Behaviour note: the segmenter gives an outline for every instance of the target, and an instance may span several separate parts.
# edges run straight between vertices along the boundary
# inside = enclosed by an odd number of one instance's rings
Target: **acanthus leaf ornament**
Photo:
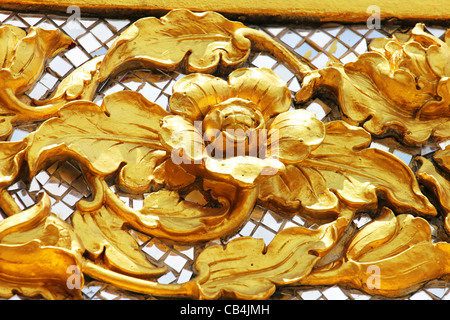
[[[0,27],[0,40],[4,44],[0,54],[0,61],[2,64],[0,71],[0,81],[5,84],[0,91],[1,114],[0,117],[0,138],[3,140],[11,133],[13,125],[21,121],[34,120],[41,120],[51,117],[62,105],[61,101],[36,108],[25,103],[20,100],[20,96],[31,87],[39,78],[44,68],[46,59],[52,57],[66,48],[72,43],[72,39],[59,30],[46,30],[39,28],[31,28],[28,33],[17,27],[5,25]]]
[[[199,271],[198,282],[200,297],[208,299],[227,298],[252,299],[265,299],[271,296],[278,285],[287,285],[298,281],[309,274],[314,264],[332,248],[348,225],[349,221],[348,217],[342,216],[331,223],[326,224],[315,230],[299,227],[288,228],[277,234],[270,244],[266,246],[263,240],[247,237],[231,240],[226,247],[216,246],[205,249],[196,261],[196,267]]]
[[[238,188],[219,182],[205,179],[199,189],[206,192],[210,191],[213,201],[210,201],[209,206],[183,200],[178,192],[164,190],[160,190],[147,197],[143,207],[138,210],[132,209],[124,204],[108,187],[104,185],[106,204],[133,227],[147,234],[163,239],[180,243],[200,243],[227,236],[237,231],[253,209],[257,196],[257,189],[253,188],[245,189]]]
[[[339,205],[342,201],[348,206],[356,209],[371,208],[377,205],[379,193],[383,193],[394,208],[401,212],[414,211],[418,214],[429,216],[436,216],[436,209],[422,193],[411,169],[397,158],[382,150],[367,148],[371,141],[370,135],[363,129],[351,126],[342,121],[335,121],[326,124],[326,135],[322,144],[305,160],[295,165],[288,166],[285,173],[271,178],[261,184],[260,189],[259,200],[266,205],[283,210],[289,213],[300,212],[314,217],[327,219],[336,215],[340,210]],[[387,163],[391,164],[389,170],[383,166]]]
[[[450,173],[450,147],[447,146],[445,149],[437,152],[436,153],[433,158],[441,169],[448,173]]]
[[[222,63],[224,67],[231,68],[245,61],[251,49],[246,42],[238,46],[233,36],[236,30],[246,27],[241,23],[229,21],[219,14],[212,12],[196,14],[186,10],[173,10],[160,19],[154,18],[145,18],[136,22],[124,32],[119,37],[106,55],[100,69],[99,80],[103,81],[114,72],[125,69],[148,66],[166,71],[173,70],[179,67],[184,67],[189,72],[212,72]]]
[[[372,294],[378,294],[390,297],[405,295],[416,290],[422,286],[425,281],[438,278],[448,273],[449,244],[445,242],[432,243],[431,238],[431,233],[429,225],[424,219],[405,214],[396,216],[389,208],[383,208],[379,217],[364,227],[357,233],[348,246],[344,257],[325,266],[318,268],[300,282],[305,285],[325,285],[342,284],[357,288]]]
[[[450,153],[449,155],[450,147],[445,148],[447,149],[436,152],[431,160],[429,160],[423,157],[418,157],[417,161],[420,166],[416,173],[418,181],[426,188],[426,190],[433,198],[437,203],[436,205],[442,209],[445,216],[444,225],[447,232],[450,232],[450,177],[449,173],[450,169]]]
[[[67,76],[48,99],[18,106],[21,120],[44,120],[37,129],[19,142],[0,142],[0,207],[10,216],[0,223],[0,246],[8,246],[15,233],[20,243],[23,234],[36,238],[10,249],[8,258],[25,259],[21,246],[31,246],[38,259],[48,250],[60,264],[53,288],[42,286],[6,261],[0,261],[0,268],[7,268],[11,278],[25,278],[13,284],[22,294],[58,298],[63,294],[79,298],[80,290],[66,291],[63,268],[72,263],[89,276],[128,290],[159,296],[207,299],[227,298],[254,299],[269,298],[279,286],[345,283],[373,294],[399,296],[418,288],[424,281],[447,275],[450,250],[445,242],[431,242],[428,219],[438,219],[442,208],[448,211],[449,149],[436,153],[432,161],[420,158],[423,165],[416,172],[391,153],[369,147],[374,135],[384,134],[388,127],[396,127],[403,142],[417,144],[432,137],[438,140],[448,137],[448,44],[424,32],[422,24],[415,27],[409,35],[374,41],[370,51],[351,64],[330,66],[318,71],[266,34],[212,12],[195,13],[185,10],[173,10],[164,17],[139,19],[121,34],[105,55],[90,60]],[[91,199],[81,199],[69,223],[63,223],[50,214],[49,199],[45,196],[36,206],[21,213],[6,188],[20,178],[30,179],[52,162],[67,159],[77,163],[92,192]],[[68,38],[60,33],[51,33],[53,41],[32,50],[22,29],[2,26],[0,40],[17,45],[17,51],[2,50],[6,63],[25,46],[33,53],[30,70],[23,62],[15,79],[7,68],[0,71],[2,75],[9,75],[0,94],[4,107],[11,108],[25,88],[37,80],[46,59],[69,44]],[[293,107],[290,90],[285,82],[270,69],[246,67],[246,61],[252,50],[267,51],[286,65],[304,83],[297,95],[298,100],[307,100],[319,86],[325,86],[337,96],[345,119],[324,124],[308,111]],[[106,95],[101,105],[93,102],[97,87],[113,75],[138,68],[190,73],[176,80],[167,110],[136,92],[127,90]],[[167,243],[204,246],[194,261],[194,278],[183,284],[161,284],[155,279],[167,270],[147,260],[130,234],[131,228]],[[280,231],[269,244],[250,237],[232,238],[248,220],[257,203],[288,217],[299,215],[318,223],[318,228],[292,227]],[[379,217],[350,238],[345,254],[328,263],[330,255],[349,229],[355,216],[366,211]],[[368,264],[384,269],[386,282],[378,289],[365,286]],[[146,194],[141,208],[130,208],[113,190],[136,195]],[[23,216],[46,212],[38,224],[18,222]],[[0,296],[10,296],[13,285],[4,283],[0,273]],[[26,265],[37,274],[48,276],[45,264]],[[7,109],[4,136],[9,133],[14,113]],[[28,35],[39,43],[40,30],[34,29]],[[405,96],[397,96],[391,89],[404,90]],[[224,244],[209,244],[212,240],[222,240]],[[373,113],[373,105],[385,112]],[[56,247],[46,247],[56,238]],[[2,229],[12,235],[2,237]],[[420,256],[420,264],[412,258]]]
[[[12,183],[16,178],[20,172],[20,168],[23,162],[25,149],[27,144],[27,141],[18,141],[16,142],[10,142],[8,143],[4,142],[0,142],[1,146],[0,169],[0,187],[5,187]]]
[[[63,299],[67,297],[81,298],[81,288],[83,284],[83,276],[81,272],[82,256],[85,247],[70,225],[51,213],[51,205],[49,197],[44,193],[39,203],[27,210],[10,217],[0,223],[0,296],[10,297],[17,291],[28,296],[36,296],[41,295],[48,299]],[[69,288],[67,284],[69,280],[69,271],[77,273],[79,278],[73,288]]]
[[[97,82],[98,72],[97,72],[104,57],[105,56],[100,55],[86,62],[72,72],[59,84],[57,88],[48,99],[42,100],[32,100],[37,105],[43,105],[55,103],[63,101],[68,102],[74,100],[93,100],[98,84]]]
[[[119,271],[119,272],[143,278],[153,277],[165,273],[166,269],[153,266],[139,250],[137,243],[125,228],[125,221],[115,215],[108,207],[103,207],[92,213],[75,212],[72,221],[75,231],[85,246],[91,257],[96,263],[100,263],[110,269]]]
[[[72,157],[87,167],[89,171],[98,176],[107,176],[121,168],[117,179],[119,184],[124,188],[139,191],[147,190],[154,182],[152,175],[154,169],[168,157],[162,148],[158,138],[159,122],[167,113],[163,108],[147,100],[140,93],[123,91],[105,98],[102,108],[92,102],[80,100],[69,103],[58,111],[58,116],[47,121],[29,138],[30,144],[26,152],[26,158],[32,175],[36,173],[45,160],[56,154]],[[127,164],[121,167],[122,162]]]

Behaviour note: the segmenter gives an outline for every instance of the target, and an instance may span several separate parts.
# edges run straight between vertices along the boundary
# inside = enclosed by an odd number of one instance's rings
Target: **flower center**
[[[226,158],[245,155],[258,156],[258,146],[265,142],[265,126],[264,118],[255,103],[238,98],[232,98],[215,106],[206,116],[203,121],[204,138],[211,155],[217,158]]]

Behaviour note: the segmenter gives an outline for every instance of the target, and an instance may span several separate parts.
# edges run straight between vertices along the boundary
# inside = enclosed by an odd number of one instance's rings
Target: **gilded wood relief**
[[[0,26],[1,89],[0,94],[0,208],[9,216],[0,222],[0,297],[11,297],[15,292],[32,297],[40,295],[48,299],[80,298],[85,276],[135,292],[162,297],[268,299],[282,286],[343,285],[374,295],[397,297],[414,292],[428,281],[450,274],[450,243],[432,240],[431,220],[442,221],[443,235],[450,231],[450,147],[436,152],[432,158],[417,157],[412,168],[390,152],[371,147],[372,137],[392,137],[405,146],[419,146],[428,142],[440,143],[450,138],[450,35],[447,31],[444,41],[427,32],[425,24],[418,24],[410,31],[376,39],[353,63],[330,62],[320,69],[262,31],[229,20],[214,12],[196,13],[176,9],[161,18],[141,18],[122,32],[105,54],[94,57],[67,75],[48,99],[28,101],[22,97],[39,80],[48,59],[72,46],[72,39],[63,32],[32,27],[26,32],[16,26]],[[93,194],[90,198],[78,199],[75,212],[67,222],[53,213],[50,196],[41,192],[38,203],[22,211],[7,190],[19,180],[31,181],[41,170],[58,161],[71,161],[77,165]],[[110,78],[131,70],[142,70],[184,73],[173,86],[167,109],[132,89],[107,94],[100,105],[94,101],[96,90]],[[195,258],[193,278],[183,283],[161,283],[155,280],[168,269],[145,258],[136,241],[135,232],[175,246],[205,244]],[[234,237],[245,225],[256,206],[267,208],[285,217],[301,217],[315,222],[315,228],[293,225],[277,233],[269,244],[253,236]],[[293,94],[285,81],[268,68],[248,67],[245,62],[253,52],[267,52],[291,70],[302,85]],[[335,99],[341,120],[324,122],[303,107],[323,92]],[[29,122],[38,123],[37,129],[19,141],[6,141],[15,126]],[[147,196],[138,209],[123,202],[117,192]],[[359,230],[351,226],[360,213],[368,213],[374,219]]]

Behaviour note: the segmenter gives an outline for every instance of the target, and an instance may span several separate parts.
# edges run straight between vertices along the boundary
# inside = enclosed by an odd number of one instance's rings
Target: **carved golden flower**
[[[450,87],[449,79],[450,73],[450,50],[447,44],[439,39],[425,32],[423,24],[417,24],[406,39],[399,37],[374,39],[369,49],[382,55],[385,59],[377,57],[371,61],[373,66],[379,68],[379,72],[373,74],[373,79],[377,86],[390,99],[409,113],[414,114],[424,119],[450,115],[449,101]],[[366,55],[362,59],[368,59],[372,56]]]
[[[252,186],[266,177],[275,175],[285,169],[284,164],[298,163],[304,159],[323,141],[325,133],[324,125],[309,112],[304,110],[289,110],[291,103],[291,94],[285,82],[269,69],[263,68],[242,68],[231,73],[227,81],[210,75],[200,74],[191,74],[181,79],[175,84],[170,102],[171,115],[164,117],[161,124],[160,136],[162,144],[171,151],[173,161],[184,166],[188,171],[201,172],[202,176],[211,177],[244,186]]]
[[[337,97],[346,120],[353,124],[364,124],[364,128],[373,134],[378,135],[385,134],[388,128],[397,130],[408,143],[422,143],[432,136],[437,139],[447,139],[450,135],[450,81],[450,50],[448,45],[449,37],[447,33],[445,42],[424,31],[425,25],[418,24],[407,34],[399,34],[392,37],[375,39],[369,46],[369,52],[361,54],[356,61],[345,64],[335,64],[323,69],[311,72],[304,80],[303,86],[297,96],[298,101],[306,101],[318,87],[325,87],[331,90]]]

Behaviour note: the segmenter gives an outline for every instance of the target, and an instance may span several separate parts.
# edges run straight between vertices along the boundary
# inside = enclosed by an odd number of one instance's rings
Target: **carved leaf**
[[[434,166],[432,162],[420,156],[419,161],[421,164],[420,168],[417,170],[416,175],[419,182],[424,185],[428,192],[429,196],[435,200],[443,210],[445,214],[445,227],[448,232],[450,232],[450,175],[447,173]],[[436,153],[434,157],[438,156],[441,160],[445,159],[442,154]]]
[[[159,275],[165,272],[166,268],[159,268],[152,265],[139,250],[138,244],[124,227],[125,222],[114,214],[109,208],[103,206],[102,208],[94,212],[88,214],[84,214],[78,211],[75,212],[72,221],[74,229],[85,245],[86,249],[94,260],[101,259],[104,264],[109,268],[113,270],[140,277],[151,277]]]
[[[195,189],[205,194],[203,204],[184,198],[177,192],[164,189],[151,193],[145,198],[143,208],[135,210],[123,205],[122,201],[107,188],[106,203],[124,220],[135,229],[152,236],[182,243],[194,243],[207,241],[226,236],[237,231],[254,207],[257,193],[256,189],[240,189],[222,182],[203,180],[203,188]]]
[[[425,215],[436,215],[436,210],[429,201],[421,192],[413,173],[410,168],[394,155],[377,149],[366,149],[370,142],[370,135],[363,129],[351,126],[341,121],[327,123],[325,140],[316,150],[312,151],[308,158],[296,165],[287,166],[285,173],[264,181],[260,187],[259,199],[268,206],[273,205],[289,212],[295,212],[299,210],[318,218],[329,218],[339,213],[339,202],[343,201],[346,205],[356,209],[367,208],[372,208],[377,205],[378,194],[382,193],[393,207],[399,212],[413,211]]]
[[[72,227],[54,215],[50,213],[51,206],[50,199],[45,194],[40,202],[28,210],[15,214],[0,222],[0,296],[9,297],[13,295],[12,291],[17,291],[27,296],[35,296],[40,294],[48,299],[61,299],[70,296],[77,298],[81,298],[80,290],[83,280],[81,272],[81,258],[84,248],[77,235],[73,232]],[[67,285],[71,272],[69,272],[74,266],[78,268],[80,287],[71,289]]]
[[[229,297],[243,299],[266,299],[274,292],[276,285],[284,285],[298,281],[309,274],[315,263],[334,245],[337,238],[347,225],[344,218],[340,218],[334,222],[314,230],[299,227],[286,229],[277,234],[270,244],[266,248],[263,240],[246,237],[235,239],[229,242],[226,247],[218,246],[209,247],[200,254],[196,261],[196,269],[200,272],[196,280],[200,289],[200,298],[215,299],[222,297]]]
[[[45,66],[46,59],[55,55],[72,43],[71,38],[64,34],[59,30],[47,30],[31,27],[27,35],[22,29],[12,26],[0,26],[0,41],[2,48],[0,51],[0,81],[5,84],[0,91],[0,139],[3,140],[12,132],[13,123],[37,118],[41,120],[57,111],[53,108],[37,109],[29,106],[25,104],[16,97],[22,94],[30,88],[40,76]]]
[[[202,72],[209,73],[214,71],[221,62],[226,67],[235,66],[243,62],[248,56],[251,43],[246,43],[236,46],[237,42],[233,37],[235,31],[246,26],[240,23],[229,21],[219,14],[212,12],[198,14],[185,10],[173,10],[161,19],[151,18],[140,19],[122,33],[107,53],[100,69],[100,81],[104,80],[114,72],[119,72],[127,68],[144,67],[156,68],[168,71],[173,70],[185,62],[185,67],[188,72]]]
[[[26,36],[26,32],[20,28],[15,26],[9,25],[2,25],[0,28],[0,39],[3,45],[1,46],[0,53],[0,61],[2,68],[9,65],[12,58],[14,54],[16,44],[18,43],[20,39],[24,38]]]
[[[364,128],[373,134],[381,136],[386,133],[387,128],[395,128],[407,143],[414,144],[422,143],[428,140],[432,134],[437,139],[444,139],[450,136],[449,127],[449,120],[448,116],[432,119],[418,119],[404,113],[379,92],[372,80],[365,73],[347,72],[344,67],[336,66],[324,69],[320,71],[320,77],[307,84],[303,84],[302,90],[307,90],[311,86],[315,88],[313,91],[322,86],[331,88],[337,97],[345,118],[349,123],[356,124],[363,124]],[[307,96],[299,97],[299,101],[307,101]]]
[[[447,146],[445,150],[441,150],[437,152],[436,153],[433,157],[437,164],[444,170],[449,173],[450,173],[450,146]]]
[[[102,108],[91,102],[85,101],[78,101],[69,103],[60,110],[58,117],[47,120],[35,133],[33,141],[27,153],[27,160],[30,167],[31,174],[35,174],[43,162],[55,155],[63,155],[72,157],[87,167],[92,172],[101,176],[109,175],[116,171],[120,168],[118,179],[119,184],[125,188],[138,192],[147,191],[154,181],[153,172],[168,157],[160,144],[158,135],[159,121],[168,113],[159,106],[148,101],[140,94],[135,92],[123,91],[105,97]]]
[[[21,165],[22,165],[25,153],[25,149],[27,145],[27,141],[19,141],[17,142],[0,142],[0,187],[6,186],[13,182],[14,180],[20,172]]]
[[[5,61],[3,67],[10,72],[13,79],[8,86],[17,94],[21,94],[30,88],[40,76],[45,66],[46,59],[51,57],[59,53],[72,43],[72,39],[59,30],[47,30],[39,28],[31,27],[28,33],[25,37],[20,37],[13,50],[9,61]]]
[[[210,225],[217,221],[221,221],[229,211],[231,205],[229,201],[223,200],[219,208],[204,206],[198,203],[182,200],[176,191],[161,190],[160,191],[152,193],[145,198],[143,207],[139,212],[144,215],[157,215],[159,221],[163,226],[168,227],[174,231],[181,232],[191,230],[193,231],[199,228],[205,227],[205,223]]]
[[[62,81],[58,86],[56,90],[52,93],[51,97],[45,100],[34,101],[35,104],[40,105],[55,103],[60,101],[64,101],[66,102],[78,99],[83,100],[92,100],[94,94],[97,87],[97,83],[94,79],[99,68],[100,64],[104,57],[105,56],[98,56],[88,61],[76,69],[65,78]]]
[[[378,218],[360,230],[352,240],[347,249],[346,257],[313,271],[310,275],[301,281],[301,285],[322,285],[345,284],[355,288],[361,289],[371,294],[378,294],[392,297],[405,295],[416,290],[426,281],[444,276],[449,273],[448,263],[450,256],[450,244],[442,242],[435,243],[431,242],[431,228],[426,220],[407,214],[395,216],[389,208],[384,208]]]
[[[194,183],[196,179],[195,175],[190,174],[181,167],[181,166],[174,164],[170,158],[166,160],[154,170],[153,175],[156,183],[160,185],[165,185],[168,189],[172,190],[176,190],[181,189],[190,185]]]

